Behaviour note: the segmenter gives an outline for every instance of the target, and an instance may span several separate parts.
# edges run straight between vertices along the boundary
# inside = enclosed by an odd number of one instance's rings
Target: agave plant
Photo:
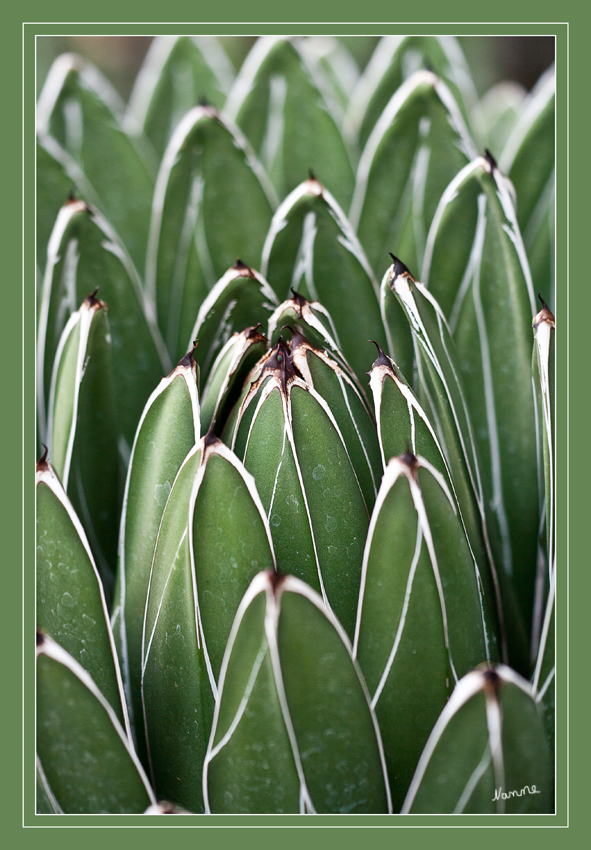
[[[260,37],[236,75],[214,37],[155,38],[126,106],[97,69],[76,55],[58,57],[39,97],[37,171],[38,346],[37,579],[37,811],[41,813],[553,813],[555,528],[553,245],[554,175],[554,72],[550,69],[529,95],[499,86],[479,101],[458,44],[452,37],[384,37],[360,73],[344,39]]]

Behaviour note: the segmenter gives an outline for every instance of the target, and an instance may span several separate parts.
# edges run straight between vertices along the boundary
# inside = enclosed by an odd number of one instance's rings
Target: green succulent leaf
[[[268,37],[257,40],[236,78],[225,107],[226,112],[241,128],[249,140],[270,177],[280,197],[284,197],[301,183],[303,177],[312,168],[325,185],[329,186],[343,208],[349,205],[353,191],[354,177],[349,153],[323,94],[296,42],[289,39]]]
[[[529,684],[510,668],[500,665],[495,668],[473,671],[460,680],[436,724],[423,753],[401,813],[482,814],[533,814],[551,811],[551,793],[548,749],[540,716]]]
[[[483,96],[480,102],[480,114],[483,126],[483,135],[488,149],[494,152],[502,152],[519,117],[526,94],[525,90],[519,83],[504,81],[492,86]]]
[[[47,252],[49,240],[59,211],[72,192],[74,183],[62,164],[42,142],[38,140],[36,152],[36,208],[37,262],[41,268],[45,268],[47,261]]]
[[[61,335],[70,316],[89,293],[100,287],[100,297],[108,303],[118,427],[124,442],[123,454],[129,451],[143,407],[160,377],[171,370],[170,361],[156,325],[153,304],[143,290],[132,263],[108,222],[95,210],[82,201],[72,201],[61,208],[49,242],[47,266],[44,277],[38,336],[38,408],[41,439],[45,439],[46,407],[54,361]]]
[[[47,78],[39,99],[37,124],[40,137],[51,136],[68,152],[86,176],[100,200],[98,205],[122,238],[136,266],[141,272],[144,266],[155,172],[154,154],[139,134],[126,132],[123,127],[124,106],[110,84],[92,64],[73,54],[64,54],[56,60]]]
[[[255,479],[270,524],[279,571],[296,574],[321,593],[351,637],[353,633],[363,545],[368,527],[369,517],[360,486],[339,426],[326,401],[301,377],[286,346],[281,342],[274,350],[243,404],[234,438],[235,450]]]
[[[204,654],[198,619],[196,585],[189,540],[192,520],[189,509],[194,480],[201,463],[202,449],[199,443],[189,453],[176,477],[163,514],[152,567],[144,623],[141,670],[141,689],[149,770],[157,796],[198,813],[203,811],[201,771],[211,727],[214,696]]]
[[[359,69],[348,48],[347,42],[331,36],[320,36],[313,38],[303,38],[298,41],[298,48],[304,57],[306,63],[323,94],[350,150],[357,148],[356,134],[346,113],[350,97],[359,79]]]
[[[52,814],[63,813],[50,787],[38,757],[37,755],[36,760],[36,814]]]
[[[192,520],[189,535],[189,543],[194,566],[199,620],[207,664],[216,682],[218,681],[223,655],[237,609],[243,596],[255,575],[262,570],[274,570],[276,565],[268,522],[253,478],[232,451],[215,437],[207,436],[202,443],[201,465],[196,476],[191,496],[189,509]]]
[[[539,521],[539,498],[536,468],[536,435],[534,401],[531,385],[531,352],[525,335],[535,309],[529,269],[512,202],[511,188],[490,156],[476,160],[460,172],[443,195],[430,233],[423,278],[449,318],[457,355],[456,361],[472,420],[486,504],[490,505],[489,524],[496,559],[512,578],[525,621],[531,623]]]
[[[339,366],[326,352],[311,345],[305,337],[296,331],[292,336],[291,351],[294,363],[309,385],[314,388],[326,402],[337,423],[348,450],[350,460],[359,482],[368,511],[373,508],[381,476],[380,453],[375,424],[364,396],[353,377]]]
[[[269,226],[275,201],[272,187],[241,132],[226,121],[212,106],[198,106],[190,111],[176,128],[163,157],[155,188],[146,271],[146,285],[157,306],[158,321],[171,356],[182,356],[200,307],[208,293],[239,256],[250,267],[258,265],[265,235]]]
[[[343,212],[332,194],[315,179],[310,178],[295,189],[284,201],[275,214],[263,250],[262,271],[280,297],[288,298],[291,291],[298,294],[293,297],[320,302],[330,314],[337,335],[335,342],[360,380],[364,381],[368,366],[368,348],[358,341],[374,338],[385,347],[386,337],[382,327],[379,303],[378,286],[361,246]],[[347,294],[344,296],[345,280]]]
[[[481,579],[453,499],[442,476],[423,458],[407,455],[389,460],[382,482],[365,547],[354,648],[369,689],[382,733],[395,810],[400,808],[427,738],[457,679],[481,662],[496,659],[496,638],[489,617]],[[417,670],[429,670],[428,675],[417,676]]]
[[[206,383],[213,364],[219,352],[233,334],[261,322],[266,323],[278,304],[277,296],[266,281],[261,275],[238,260],[220,279],[206,297],[199,310],[190,338],[198,342],[195,358],[200,367],[201,381]]]
[[[183,117],[198,103],[205,100],[217,109],[222,109],[234,75],[228,58],[217,38],[200,36],[157,36],[153,41],[137,76],[127,109],[125,123],[136,123],[151,142],[159,157],[163,155],[171,136]]]
[[[476,103],[477,94],[464,56],[458,41],[454,37],[420,36],[385,36],[378,43],[350,98],[349,117],[359,134],[360,143],[364,146],[392,95],[415,72],[423,68],[430,68],[447,84],[462,111],[466,122]]]
[[[114,392],[112,370],[110,332],[106,304],[90,295],[84,301],[79,311],[73,314],[65,328],[56,354],[49,401],[48,432],[49,455],[55,470],[86,532],[109,600],[112,596],[117,548],[120,464],[114,415]]]
[[[540,637],[534,670],[531,681],[535,694],[535,699],[543,715],[545,729],[550,751],[553,756],[555,750],[555,723],[556,671],[555,642],[556,638],[555,619],[555,600],[556,590],[555,585],[556,577],[553,571],[549,581],[549,588],[542,623]]]
[[[120,723],[130,733],[122,681],[102,583],[84,530],[54,470],[43,458],[37,463],[36,476],[37,529],[36,614],[38,627],[48,634],[86,670],[112,707]]]
[[[68,814],[105,813],[141,813],[156,800],[131,744],[110,705],[86,671],[63,649],[49,637],[38,632],[37,644],[37,751],[43,772],[61,810]]]
[[[459,109],[448,87],[431,72],[422,70],[417,72],[400,86],[388,102],[364,148],[357,173],[356,186],[349,217],[366,252],[370,265],[376,270],[381,269],[393,245],[398,256],[404,256],[410,266],[417,268],[422,261],[426,237],[442,193],[450,181],[467,162],[474,158],[476,151]]]
[[[139,423],[131,454],[124,494],[119,541],[117,579],[115,589],[112,624],[122,665],[127,696],[135,727],[137,747],[141,757],[145,758],[141,695],[141,667],[144,618],[150,575],[161,519],[177,473],[190,450],[200,439],[200,416],[197,386],[197,368],[190,352],[167,377],[163,378],[148,400]]]
[[[315,592],[294,577],[265,573],[256,576],[240,605],[228,643],[221,674],[220,694],[204,768],[204,784],[207,812],[323,812],[360,813],[391,811],[380,737],[363,680],[351,656],[347,638]]]
[[[232,409],[240,397],[242,388],[249,385],[248,376],[267,349],[267,339],[258,329],[260,325],[244,329],[241,333],[233,334],[219,352],[212,366],[202,392],[201,407],[201,418],[203,433],[208,432],[212,427],[217,436],[221,434],[229,418]]]

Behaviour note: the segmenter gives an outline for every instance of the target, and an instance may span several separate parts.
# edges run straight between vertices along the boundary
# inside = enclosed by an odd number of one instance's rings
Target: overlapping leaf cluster
[[[451,37],[387,37],[378,42],[367,68],[360,74],[343,38],[259,38],[236,75],[214,38],[156,38],[126,107],[95,68],[75,55],[57,59],[40,94],[38,113],[38,418],[41,459],[37,465],[37,806],[39,812],[374,813],[553,812],[555,564],[553,234],[554,184],[554,77],[550,69],[530,95],[501,84],[479,101],[458,45]]]

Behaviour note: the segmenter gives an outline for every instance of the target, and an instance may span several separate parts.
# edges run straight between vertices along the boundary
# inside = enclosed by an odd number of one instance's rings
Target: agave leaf
[[[525,621],[531,623],[536,564],[539,517],[534,401],[531,385],[531,354],[526,335],[534,309],[531,278],[512,203],[510,186],[490,156],[480,159],[463,169],[444,194],[430,233],[424,277],[437,300],[444,292],[457,354],[457,363],[471,416],[481,467],[483,493],[499,535],[492,538],[496,559],[512,578]],[[460,208],[462,212],[461,222],[454,211]],[[454,216],[453,234],[449,217]]]
[[[348,49],[347,42],[331,36],[316,36],[298,40],[298,47],[319,86],[323,92],[336,121],[349,145],[349,150],[357,144],[354,131],[349,120],[346,116],[346,109],[352,92],[359,79],[359,70],[355,61]]]
[[[220,680],[220,694],[204,768],[204,788],[207,812],[328,812],[355,813],[392,811],[379,733],[360,672],[351,657],[347,637],[322,603],[322,599],[305,584],[291,576],[264,573],[256,576],[240,605],[228,643]]]
[[[217,436],[222,432],[234,405],[238,399],[245,384],[248,386],[247,377],[267,349],[267,338],[258,330],[260,324],[235,334],[224,345],[212,366],[207,380],[203,389],[201,401],[201,418],[203,433],[208,432],[212,427]]]
[[[506,651],[510,651],[512,665],[525,673],[529,666],[526,635],[523,615],[518,608],[511,582],[504,570],[496,566],[492,546],[495,527],[488,520],[476,443],[460,378],[457,357],[445,318],[438,304],[426,288],[414,278],[402,263],[394,257],[394,264],[385,275],[382,288],[392,287],[388,297],[395,294],[404,309],[412,329],[419,384],[419,401],[433,424],[445,456],[472,550],[476,558],[488,598],[496,600],[503,661],[507,659]],[[478,516],[480,520],[480,528],[475,520]]]
[[[503,81],[492,86],[483,96],[480,101],[480,114],[483,125],[483,134],[488,149],[497,152],[503,151],[506,143],[518,119],[527,91],[519,84],[515,82]]]
[[[341,206],[348,206],[353,192],[354,176],[348,151],[325,98],[295,41],[283,38],[261,37],[256,42],[245,61],[230,93],[225,108],[228,114],[241,128],[251,143],[272,181],[279,196],[284,197],[301,183],[303,177],[311,168],[333,192]]]
[[[536,392],[536,409],[538,421],[541,425],[541,440],[543,451],[546,529],[547,562],[552,573],[555,565],[555,451],[554,447],[556,424],[555,401],[555,319],[548,307],[542,301],[542,309],[533,319],[534,335],[533,365],[534,385]]]
[[[536,701],[543,715],[545,729],[551,755],[555,753],[555,684],[556,676],[555,645],[556,636],[555,625],[555,610],[556,580],[555,573],[552,573],[549,583],[549,588],[542,623],[534,671],[531,679]]]
[[[378,286],[361,246],[343,212],[332,194],[314,178],[310,178],[295,189],[284,201],[275,214],[263,249],[262,268],[264,274],[280,297],[289,297],[290,290],[297,290],[297,296],[313,301],[320,301],[332,318],[337,335],[336,343],[360,380],[364,381],[368,366],[367,349],[358,343],[359,339],[377,338],[378,342],[385,347],[386,339],[382,326],[379,304]]]
[[[99,207],[119,233],[137,268],[143,270],[146,249],[155,172],[155,159],[152,151],[141,136],[124,131],[122,124],[124,107],[117,94],[110,84],[92,64],[73,54],[64,54],[56,60],[49,73],[38,102],[37,125],[40,136],[52,136],[70,155],[83,171],[100,199]]]
[[[215,437],[207,436],[202,442],[201,464],[196,476],[191,495],[189,509],[191,520],[189,543],[194,567],[200,627],[202,631],[204,651],[208,667],[217,683],[224,652],[234,618],[240,602],[254,576],[262,570],[275,570],[275,559],[268,522],[254,480],[231,450]]]
[[[109,601],[112,597],[116,558],[120,470],[114,414],[114,393],[112,373],[110,335],[106,304],[90,295],[84,301],[79,311],[73,314],[65,328],[56,355],[49,402],[48,443],[53,466],[87,534]]]
[[[73,191],[73,182],[60,161],[54,157],[48,148],[38,140],[36,151],[36,236],[37,262],[40,268],[45,268],[47,261],[47,250],[50,236],[60,209]]]
[[[482,582],[452,496],[443,477],[424,459],[408,455],[389,460],[372,517],[365,549],[354,648],[369,689],[382,732],[395,810],[401,805],[425,743],[455,681],[478,663],[496,658],[496,642],[483,593]],[[426,676],[417,676],[417,670],[429,670]]]
[[[196,589],[189,542],[191,520],[189,511],[190,499],[196,473],[200,466],[202,450],[200,443],[190,451],[176,477],[162,517],[151,573],[144,624],[141,675],[141,687],[149,770],[158,797],[180,805],[194,812],[203,812],[201,769],[210,732],[214,697],[204,655],[198,620]]]
[[[532,91],[524,101],[520,116],[499,158],[500,169],[509,176],[515,188],[517,218],[531,267],[535,290],[540,291],[550,306],[554,307],[554,221],[555,187],[555,70],[552,66],[540,79]]]
[[[139,126],[152,144],[159,157],[163,155],[167,145],[176,127],[184,116],[199,102],[206,101],[218,109],[222,108],[234,76],[229,60],[217,39],[210,36],[156,36],[152,42],[137,76],[131,93],[124,123]]]
[[[147,779],[130,742],[110,705],[86,671],[63,649],[50,638],[38,632],[37,641],[37,750],[42,769],[62,811],[68,814],[99,813],[140,813],[156,801]]]
[[[358,132],[361,145],[365,145],[380,116],[394,92],[415,72],[428,67],[446,83],[463,112],[465,121],[477,102],[477,94],[464,55],[456,38],[448,36],[385,36],[378,42],[372,56],[352,93],[349,108],[349,118]]]
[[[369,519],[361,489],[339,426],[326,401],[302,378],[285,344],[281,341],[275,348],[243,403],[234,440],[234,449],[254,477],[270,524],[279,570],[296,574],[320,592],[348,633],[353,634],[363,546]]]
[[[135,727],[136,743],[140,756],[145,760],[141,696],[141,670],[143,627],[150,572],[163,512],[177,474],[188,453],[200,438],[200,422],[197,386],[197,369],[190,352],[167,377],[163,378],[148,400],[139,423],[131,454],[124,494],[119,540],[118,565],[113,611],[112,624],[122,665],[127,696]]]
[[[541,721],[529,684],[510,668],[501,666],[471,672],[459,682],[436,724],[423,753],[401,813],[530,814],[552,812],[549,755]]]
[[[217,355],[234,332],[238,332],[261,321],[266,322],[278,304],[277,296],[262,276],[239,260],[220,278],[201,305],[191,333],[191,340],[198,340],[199,344],[194,356],[200,367],[201,381],[206,382]]]
[[[360,485],[367,508],[372,511],[381,477],[380,453],[375,424],[364,395],[357,386],[357,382],[332,359],[326,352],[311,345],[305,337],[296,331],[292,334],[291,351],[294,363],[309,385],[314,388],[326,402],[337,423],[348,451],[350,459]]]
[[[84,530],[53,468],[43,457],[36,467],[37,548],[36,567],[36,624],[84,667],[113,709],[119,721],[129,735],[130,731],[121,676],[102,583]]]
[[[52,814],[63,813],[50,787],[38,757],[36,755],[36,814]]]
[[[477,154],[458,107],[449,88],[430,71],[418,71],[400,86],[384,109],[364,148],[357,173],[355,191],[349,216],[373,269],[381,268],[389,250],[394,245],[399,256],[403,256],[415,267],[421,264],[427,234],[442,192],[459,170]]]
[[[43,285],[43,298],[40,311],[38,346],[38,412],[41,438],[46,439],[45,411],[53,366],[59,340],[70,314],[76,311],[84,298],[99,286],[101,296],[110,306],[109,318],[113,345],[113,378],[115,385],[118,424],[123,441],[121,450],[124,455],[129,451],[143,407],[162,374],[170,371],[170,362],[156,325],[152,303],[143,291],[138,277],[129,258],[109,224],[98,212],[81,201],[72,201],[61,208],[51,236]]]
[[[273,191],[261,167],[238,128],[231,126],[213,107],[199,106],[189,112],[176,128],[163,157],[155,189],[146,272],[146,284],[156,303],[159,324],[171,355],[181,357],[199,309],[207,294],[239,256],[250,266],[258,265],[264,238],[269,226],[275,201]]]

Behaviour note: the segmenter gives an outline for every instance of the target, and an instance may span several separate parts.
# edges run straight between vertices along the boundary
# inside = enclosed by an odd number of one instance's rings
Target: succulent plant
[[[479,101],[457,42],[452,37],[387,37],[377,42],[369,66],[360,73],[343,39],[260,37],[235,76],[219,43],[212,37],[155,38],[126,106],[95,67],[73,54],[57,58],[39,97],[37,171],[38,351],[37,574],[37,811],[41,813],[553,813],[555,524],[553,245],[554,177],[554,71],[549,70],[529,95],[499,86]]]

